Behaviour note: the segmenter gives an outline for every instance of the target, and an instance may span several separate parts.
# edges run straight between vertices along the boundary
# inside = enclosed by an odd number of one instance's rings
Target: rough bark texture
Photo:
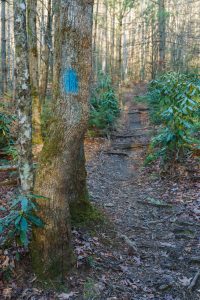
[[[54,70],[54,94],[52,118],[47,140],[46,140],[41,154],[40,165],[37,172],[35,184],[35,192],[43,195],[49,198],[49,200],[41,202],[41,216],[46,224],[45,228],[35,231],[32,247],[33,262],[37,274],[53,277],[64,273],[69,267],[72,261],[70,237],[70,221],[69,204],[74,208],[80,209],[85,202],[86,192],[86,175],[84,162],[83,139],[87,126],[88,112],[89,82],[91,71],[92,26],[92,4],[82,0],[72,0],[68,1],[60,0],[56,3],[57,10],[56,14],[55,45]]]
[[[33,183],[32,162],[32,125],[31,105],[30,82],[29,72],[28,53],[27,35],[26,28],[26,7],[25,0],[14,0],[14,25],[15,47],[16,67],[15,65],[16,85],[16,90],[17,108],[19,124],[19,136],[18,140],[19,148],[19,168],[21,183],[21,187],[23,192],[29,192],[32,188]]]
[[[1,2],[1,92],[3,96],[5,92],[7,84],[7,76],[6,59],[6,19],[5,15],[6,9],[6,2],[7,1],[3,0]]]
[[[40,113],[41,111],[39,97],[39,83],[38,64],[38,60],[37,39],[36,20],[37,0],[27,0],[27,17],[28,37],[29,57],[30,79],[31,84],[32,106],[32,111],[33,133],[33,144],[42,144],[41,123],[41,118]]]

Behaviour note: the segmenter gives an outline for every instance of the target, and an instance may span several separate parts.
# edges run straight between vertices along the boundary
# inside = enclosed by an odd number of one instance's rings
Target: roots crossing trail
[[[117,127],[117,131],[108,139],[89,139],[86,143],[86,151],[89,189],[92,201],[103,207],[109,217],[113,222],[117,235],[122,242],[124,251],[120,254],[123,259],[122,275],[116,275],[116,278],[111,280],[110,284],[114,286],[112,292],[103,295],[101,299],[126,299],[141,300],[150,299],[169,300],[200,299],[200,278],[199,274],[200,264],[200,232],[199,213],[200,200],[198,192],[199,184],[188,180],[181,182],[168,179],[161,179],[158,173],[148,168],[143,167],[144,158],[148,150],[148,146],[153,130],[148,117],[148,110],[145,105],[134,102],[134,96],[141,92],[136,86],[132,91],[125,91],[123,95],[124,106],[121,118]]]

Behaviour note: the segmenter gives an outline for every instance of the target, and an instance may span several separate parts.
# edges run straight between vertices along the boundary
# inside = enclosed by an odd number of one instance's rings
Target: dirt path
[[[133,102],[133,95],[138,93],[137,89],[124,93],[124,110],[117,130],[110,140],[98,139],[87,141],[86,146],[89,178],[88,182],[92,201],[103,207],[115,225],[118,236],[124,241],[124,250],[127,254],[122,253],[123,261],[122,275],[115,280],[115,287],[109,298],[104,294],[101,299],[125,299],[142,300],[149,299],[182,300],[187,299],[195,300],[200,299],[200,225],[199,220],[200,212],[199,183],[191,181],[177,182],[167,179],[161,180],[158,173],[148,169],[143,169],[143,163],[152,131],[148,118],[148,111],[145,106]]]

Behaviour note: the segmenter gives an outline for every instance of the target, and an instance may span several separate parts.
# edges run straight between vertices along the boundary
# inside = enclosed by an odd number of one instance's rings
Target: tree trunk
[[[27,193],[32,189],[33,183],[32,160],[32,126],[31,103],[30,82],[29,71],[28,52],[28,48],[26,26],[26,5],[25,0],[13,0],[14,8],[14,26],[15,48],[15,53],[16,65],[15,69],[16,83],[16,89],[17,109],[19,125],[19,136],[18,140],[19,148],[19,170],[21,182],[21,187],[23,192]]]
[[[11,62],[12,64],[11,57],[11,25],[11,11],[10,13],[11,6],[9,5],[7,5],[7,54],[7,75],[7,88],[10,92],[11,89],[12,91],[13,85],[11,78]]]
[[[95,79],[97,79],[98,75],[98,68],[99,66],[98,61],[99,49],[97,49],[98,36],[97,35],[98,25],[98,21],[99,5],[99,0],[97,0],[96,3],[95,8],[96,8],[94,20],[93,33],[93,71],[96,77]]]
[[[42,53],[42,58],[40,72],[40,100],[41,104],[44,104],[45,103],[47,87],[48,82],[49,66],[50,49],[51,45],[52,24],[52,17],[51,0],[48,0],[48,4],[47,8],[48,12],[47,18],[47,22],[44,39],[44,45]]]
[[[115,77],[116,66],[115,63],[116,65],[115,54],[115,41],[116,25],[115,27],[116,23],[116,17],[115,6],[115,2],[113,2],[112,11],[112,30],[111,47],[111,59],[112,63],[111,66],[111,70],[112,78],[114,75],[114,79]]]
[[[86,194],[86,176],[84,160],[83,143],[84,135],[87,128],[88,113],[89,83],[91,71],[92,49],[92,4],[83,0],[72,0],[67,2],[63,0],[57,0],[57,6],[60,12],[57,12],[56,19],[54,57],[54,79],[53,114],[48,131],[48,137],[45,142],[41,155],[39,167],[37,171],[35,185],[35,193],[40,194],[50,199],[42,202],[40,214],[46,225],[45,228],[37,230],[34,234],[32,246],[33,265],[36,272],[39,276],[55,277],[66,272],[69,267],[72,260],[69,207],[79,210],[84,206]]]
[[[7,70],[6,65],[7,67],[6,56],[6,18],[5,14],[6,10],[6,2],[7,1],[3,0],[1,2],[1,92],[3,96],[5,92],[7,87]]]
[[[41,110],[38,89],[39,91],[38,60],[37,40],[36,19],[37,1],[35,0],[27,0],[27,17],[28,35],[29,57],[30,79],[31,84],[32,106],[32,111],[33,133],[33,144],[36,145],[41,145],[42,143],[41,124]]]
[[[159,0],[158,20],[159,36],[159,63],[158,70],[161,74],[164,71],[165,67],[165,57],[166,39],[166,25],[165,8],[165,0]]]
[[[154,34],[154,22],[152,18],[151,23],[151,79],[155,79],[156,74],[155,59],[154,60],[155,54],[155,49]]]
[[[119,83],[121,83],[122,77],[122,56],[123,52],[122,51],[123,47],[122,43],[123,27],[123,17],[120,16],[119,18],[118,33],[118,45],[119,49],[118,52],[119,50],[118,57],[118,79]]]
[[[106,0],[104,4],[105,6],[105,41],[106,39],[105,54],[106,66],[105,71],[106,69],[106,74],[108,74],[110,68],[110,64],[109,49],[109,35],[108,18],[108,4]]]

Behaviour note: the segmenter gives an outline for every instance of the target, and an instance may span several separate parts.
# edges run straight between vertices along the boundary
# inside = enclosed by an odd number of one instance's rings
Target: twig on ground
[[[130,250],[134,251],[136,254],[138,251],[138,250],[136,246],[135,242],[131,241],[126,235],[121,235],[120,237],[125,241],[130,248]]]
[[[191,290],[195,287],[198,280],[200,276],[200,269],[195,275],[190,284],[188,287],[189,290]]]

